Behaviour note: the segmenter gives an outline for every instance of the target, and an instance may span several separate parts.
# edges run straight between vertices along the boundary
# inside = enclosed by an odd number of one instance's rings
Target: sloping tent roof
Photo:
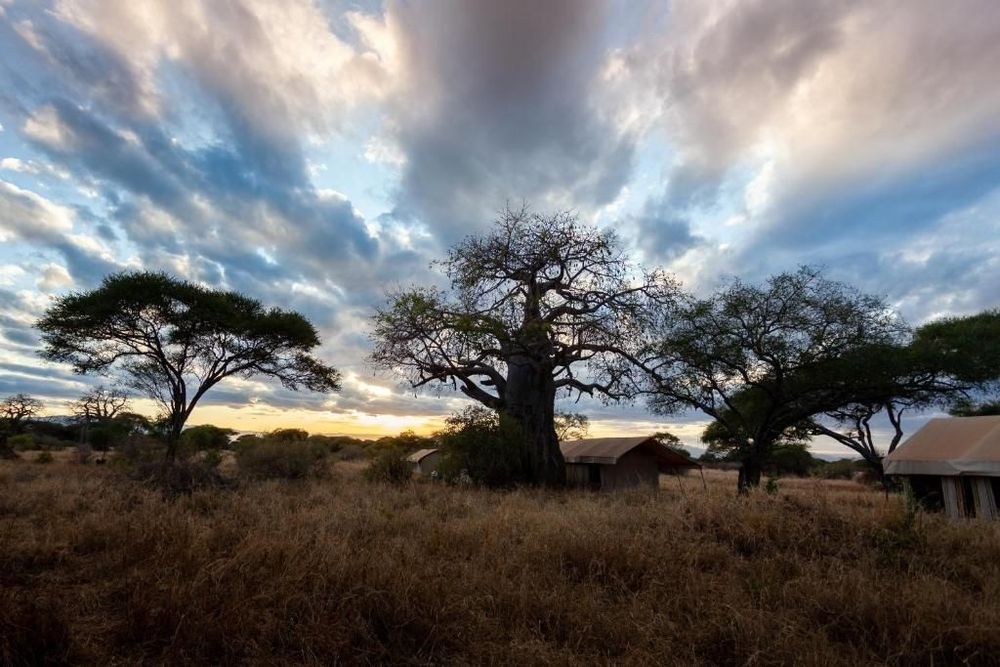
[[[938,476],[971,475],[1000,476],[1000,416],[934,418],[885,458],[885,473],[892,475],[934,475]]]
[[[584,439],[560,442],[560,447],[566,463],[591,463],[609,465],[617,464],[618,460],[627,453],[637,448],[641,448],[655,456],[661,466],[676,468],[682,467],[701,468],[699,463],[669,448],[653,437],[644,436],[642,437],[619,437]]]
[[[439,450],[436,448],[430,448],[418,450],[410,455],[409,455],[407,460],[412,463],[418,463],[428,456],[437,452]]]

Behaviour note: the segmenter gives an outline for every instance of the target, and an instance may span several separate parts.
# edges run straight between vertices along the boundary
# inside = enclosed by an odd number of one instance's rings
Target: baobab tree
[[[19,433],[23,427],[25,422],[38,414],[43,407],[40,401],[24,393],[19,393],[7,397],[0,401],[0,458],[13,458],[17,456],[8,444],[9,437]]]
[[[451,283],[449,291],[420,286],[393,294],[374,317],[372,360],[378,365],[401,373],[416,387],[449,382],[467,396],[500,413],[520,430],[523,445],[520,477],[534,484],[559,485],[565,482],[565,469],[554,424],[556,395],[586,394],[616,400],[631,397],[638,385],[633,355],[643,348],[653,306],[671,300],[677,291],[676,283],[661,272],[640,273],[625,259],[614,233],[582,224],[571,214],[540,215],[523,209],[503,211],[490,233],[469,237],[452,248],[444,262],[438,263]]]

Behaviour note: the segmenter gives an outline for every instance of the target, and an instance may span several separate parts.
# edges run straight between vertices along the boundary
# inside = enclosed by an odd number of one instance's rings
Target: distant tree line
[[[813,437],[829,437],[858,454],[881,478],[881,458],[901,442],[905,413],[934,408],[965,415],[997,413],[996,387],[1000,373],[1000,310],[932,322],[913,329],[881,298],[829,279],[815,266],[777,274],[758,284],[732,279],[705,297],[688,293],[666,271],[641,269],[630,262],[613,232],[596,230],[567,213],[540,215],[524,209],[505,211],[489,232],[461,240],[438,265],[451,284],[448,290],[418,286],[393,293],[372,317],[373,362],[406,378],[413,387],[451,386],[482,406],[451,417],[439,438],[455,454],[451,461],[490,484],[564,484],[565,467],[558,443],[585,429],[585,421],[557,415],[556,398],[588,395],[610,402],[641,400],[661,416],[695,408],[713,420],[704,436],[711,454],[739,464],[739,491],[759,485],[764,469]],[[138,435],[162,442],[161,465],[165,471],[184,455],[184,446],[212,450],[233,434],[184,427],[202,398],[225,378],[272,377],[288,388],[330,392],[340,389],[339,371],[312,355],[320,341],[315,327],[300,314],[266,306],[240,293],[207,288],[160,273],[136,272],[110,275],[95,289],[59,297],[38,323],[46,359],[70,364],[77,373],[103,375],[117,380],[116,389],[96,388],[72,406],[84,440],[97,451]],[[10,455],[9,441],[41,407],[32,398],[17,394],[0,406],[0,455]],[[144,421],[128,409],[125,390],[156,401],[161,409],[158,419]],[[879,419],[889,424],[893,434],[883,442],[876,436]],[[417,440],[382,444],[393,451],[408,451]],[[309,438],[287,433],[269,442],[300,442]]]

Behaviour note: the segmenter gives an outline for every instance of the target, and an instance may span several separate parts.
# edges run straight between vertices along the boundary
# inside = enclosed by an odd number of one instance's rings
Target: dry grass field
[[[241,483],[234,489],[199,492],[172,502],[103,466],[32,463],[29,458],[0,464],[0,661],[12,664],[336,664],[817,664],[987,664],[1000,662],[1000,526],[978,523],[951,524],[936,516],[907,517],[903,502],[846,482],[783,481],[778,494],[736,498],[731,475],[710,473],[705,491],[698,476],[664,480],[661,491],[609,495],[532,491],[498,492],[413,483],[399,489],[366,483],[358,477],[359,464],[336,463],[328,478],[313,481]]]

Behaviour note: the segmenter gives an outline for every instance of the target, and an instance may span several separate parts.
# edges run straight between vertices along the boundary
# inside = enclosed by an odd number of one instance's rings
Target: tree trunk
[[[738,494],[743,495],[749,494],[749,489],[759,487],[761,478],[762,467],[755,457],[747,457],[743,462],[739,471],[738,484]]]
[[[753,442],[744,444],[746,455],[743,457],[738,479],[738,494],[743,495],[749,494],[749,489],[759,487],[761,478],[764,460],[764,452],[769,450],[770,444],[763,448],[758,440]]]
[[[508,360],[508,370],[503,413],[519,427],[523,439],[522,466],[527,482],[553,487],[564,486],[566,478],[565,463],[562,456],[554,424],[554,411],[555,389],[551,370],[534,360],[524,356],[516,356]]]
[[[183,429],[184,421],[183,416],[172,416],[170,420],[168,429],[166,435],[166,446],[165,459],[164,463],[165,467],[171,466],[176,460],[180,437]]]

